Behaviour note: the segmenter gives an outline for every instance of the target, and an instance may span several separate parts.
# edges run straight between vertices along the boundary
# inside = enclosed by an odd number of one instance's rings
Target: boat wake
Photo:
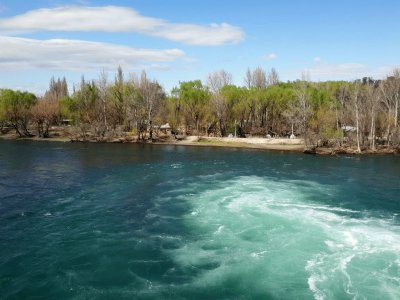
[[[244,290],[251,291],[252,295],[242,295],[247,297],[265,295],[273,297],[329,299],[350,298],[375,298],[400,299],[400,228],[391,221],[373,217],[356,210],[323,204],[326,196],[335,198],[335,187],[304,181],[277,181],[272,179],[251,176],[237,178],[228,181],[210,180],[204,182],[200,180],[179,190],[179,196],[164,195],[160,200],[164,204],[180,201],[191,208],[181,219],[190,232],[190,238],[182,240],[179,246],[166,250],[180,268],[187,271],[196,270],[196,276],[190,284],[196,288],[208,287],[218,289],[228,286],[239,296]],[[317,203],[308,199],[321,199]]]

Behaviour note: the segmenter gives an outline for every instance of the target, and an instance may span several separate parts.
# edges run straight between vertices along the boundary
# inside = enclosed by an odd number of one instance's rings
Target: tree
[[[309,97],[310,97],[308,88],[309,80],[309,75],[307,72],[303,72],[301,76],[301,80],[297,81],[295,92],[298,102],[297,101],[299,114],[298,116],[301,126],[301,132],[303,133],[306,145],[307,145],[308,141],[308,121],[311,113],[309,105]]]
[[[137,132],[138,140],[145,140],[145,138],[147,127],[146,123],[148,116],[146,112],[146,105],[138,87],[139,83],[136,77],[132,76],[126,85],[126,93],[127,117],[127,121],[134,124]]]
[[[108,76],[105,70],[103,70],[100,74],[99,79],[97,84],[98,88],[99,97],[102,104],[102,108],[101,113],[103,121],[103,125],[104,129],[103,136],[107,128],[107,112],[109,87],[108,80]]]
[[[196,81],[181,82],[178,90],[179,92],[179,96],[182,101],[184,108],[186,119],[187,122],[191,122],[194,124],[197,134],[199,134],[200,123],[205,114],[205,108],[209,102],[210,96],[208,89],[204,88],[200,80],[194,80]]]
[[[277,85],[279,82],[279,76],[277,72],[273,67],[268,74],[267,77],[267,84],[268,86]]]
[[[162,111],[161,112],[161,117],[165,117],[163,119],[164,122],[168,122],[171,126],[172,132],[176,134],[179,130],[179,127],[182,121],[182,114],[183,114],[182,110],[183,110],[180,99],[176,94],[175,88],[174,90],[173,88],[171,95],[165,99],[166,105],[161,107]]]
[[[394,109],[394,126],[397,131],[399,124],[399,111],[400,91],[400,69],[398,68],[393,71],[393,72],[391,76],[387,78],[390,84],[390,92],[393,99]]]
[[[383,96],[382,101],[383,106],[387,109],[387,130],[386,134],[387,138],[387,144],[390,145],[391,141],[392,131],[392,127],[394,127],[394,133],[398,136],[398,127],[399,123],[398,116],[400,96],[400,69],[394,69],[392,76],[387,77],[384,81],[381,82],[380,87]]]
[[[234,132],[241,135],[242,129],[245,125],[245,121],[247,116],[248,111],[248,107],[246,102],[247,96],[246,97],[247,90],[246,88],[242,88],[232,85],[227,85],[221,89],[220,93],[224,100],[226,107],[226,125],[234,126]]]
[[[147,117],[147,122],[149,133],[149,139],[152,140],[153,138],[153,120],[159,109],[161,104],[161,100],[165,99],[165,94],[160,84],[156,81],[149,80],[145,71],[144,70],[141,74],[140,78],[137,78],[134,80],[136,88],[137,88],[143,101],[144,109],[145,113]]]
[[[28,92],[14,91],[9,89],[5,89],[0,91],[0,95],[3,118],[7,120],[12,126],[20,137],[25,136],[32,136],[28,128],[29,122],[31,118],[31,107],[35,105],[37,101],[36,95]]]
[[[96,137],[101,136],[101,129],[100,124],[102,124],[101,114],[100,116],[97,112],[99,95],[97,87],[94,81],[86,82],[83,76],[82,77],[80,87],[81,88],[72,95],[73,103],[73,108],[75,112],[77,120],[77,125],[79,125],[81,133],[83,139],[87,139],[89,130]]]
[[[283,116],[287,118],[290,124],[291,130],[291,136],[293,136],[295,132],[294,129],[295,125],[298,126],[298,122],[299,120],[298,116],[300,115],[300,107],[295,99],[293,99],[293,100],[289,102],[286,110],[284,111]]]
[[[2,96],[3,90],[0,89],[0,132],[3,133],[3,129],[7,122],[7,115],[6,111],[5,102]]]
[[[375,82],[371,82],[371,83],[366,84],[365,89],[367,102],[366,103],[370,112],[370,118],[371,122],[370,127],[370,135],[371,145],[370,143],[371,150],[375,151],[376,149],[376,143],[375,145],[376,137],[376,117],[378,108],[381,101],[382,94],[379,88],[378,87],[379,83]]]
[[[60,114],[59,106],[59,102],[54,100],[48,93],[47,97],[46,95],[41,99],[33,106],[31,111],[32,113],[33,119],[36,123],[39,137],[48,138],[49,136],[49,129],[51,125],[56,122]]]
[[[267,79],[265,71],[260,67],[258,67],[252,71],[249,69],[247,70],[244,81],[248,89],[253,88],[262,89],[266,87],[267,85]]]
[[[232,75],[224,70],[220,70],[209,74],[207,80],[207,85],[212,93],[217,94],[215,93],[219,93],[221,89],[225,86],[233,84],[232,83]]]
[[[353,86],[351,96],[355,118],[356,130],[357,151],[357,152],[361,154],[360,139],[360,122],[361,124],[360,116],[361,96],[361,86],[359,82],[356,82]]]
[[[120,65],[117,70],[117,74],[115,76],[114,84],[111,88],[112,100],[114,116],[114,126],[118,124],[119,125],[124,125],[129,128],[129,124],[125,124],[127,113],[126,92],[125,90],[126,86],[125,84],[123,71]]]
[[[207,85],[212,93],[211,98],[212,110],[216,117],[219,127],[219,135],[224,136],[226,131],[227,123],[228,109],[227,104],[224,98],[221,94],[221,90],[226,86],[230,85],[232,82],[232,75],[223,70],[222,70],[209,74],[207,81]]]
[[[51,99],[55,101],[58,101],[63,98],[68,97],[69,93],[68,92],[68,87],[67,82],[65,77],[61,78],[63,79],[57,78],[59,79],[55,80],[54,76],[50,79],[49,88],[45,93],[44,97],[47,99]]]

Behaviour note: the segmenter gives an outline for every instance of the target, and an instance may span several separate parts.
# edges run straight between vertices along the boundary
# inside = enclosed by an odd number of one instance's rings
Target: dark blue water
[[[317,157],[300,154],[237,149],[149,145],[74,144],[0,140],[0,299],[311,299],[379,299],[400,299],[400,156],[359,156]]]

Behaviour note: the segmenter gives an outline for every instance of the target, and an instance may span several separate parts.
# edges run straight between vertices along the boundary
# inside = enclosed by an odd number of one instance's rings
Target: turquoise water
[[[43,143],[0,141],[0,299],[323,299],[400,299],[400,156],[318,157],[294,153],[269,152],[250,150],[161,146]]]

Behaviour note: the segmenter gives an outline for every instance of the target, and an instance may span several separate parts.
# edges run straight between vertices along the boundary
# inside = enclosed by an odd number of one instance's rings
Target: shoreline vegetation
[[[267,72],[259,67],[252,70],[248,69],[244,77],[244,86],[237,86],[232,83],[232,75],[223,70],[210,73],[206,81],[197,80],[180,82],[168,95],[156,80],[150,79],[144,71],[139,75],[130,74],[128,80],[119,66],[113,80],[109,80],[106,72],[100,72],[98,80],[87,81],[83,76],[79,85],[74,85],[71,93],[65,78],[51,78],[48,90],[41,97],[26,91],[17,91],[9,89],[0,89],[0,138],[82,142],[144,143],[195,146],[211,146],[296,151],[312,154],[330,155],[343,154],[400,154],[400,69],[393,70],[392,74],[381,80],[366,78],[350,82],[340,81],[311,82],[307,73],[302,74],[301,79],[291,82],[282,83],[275,68]]]

